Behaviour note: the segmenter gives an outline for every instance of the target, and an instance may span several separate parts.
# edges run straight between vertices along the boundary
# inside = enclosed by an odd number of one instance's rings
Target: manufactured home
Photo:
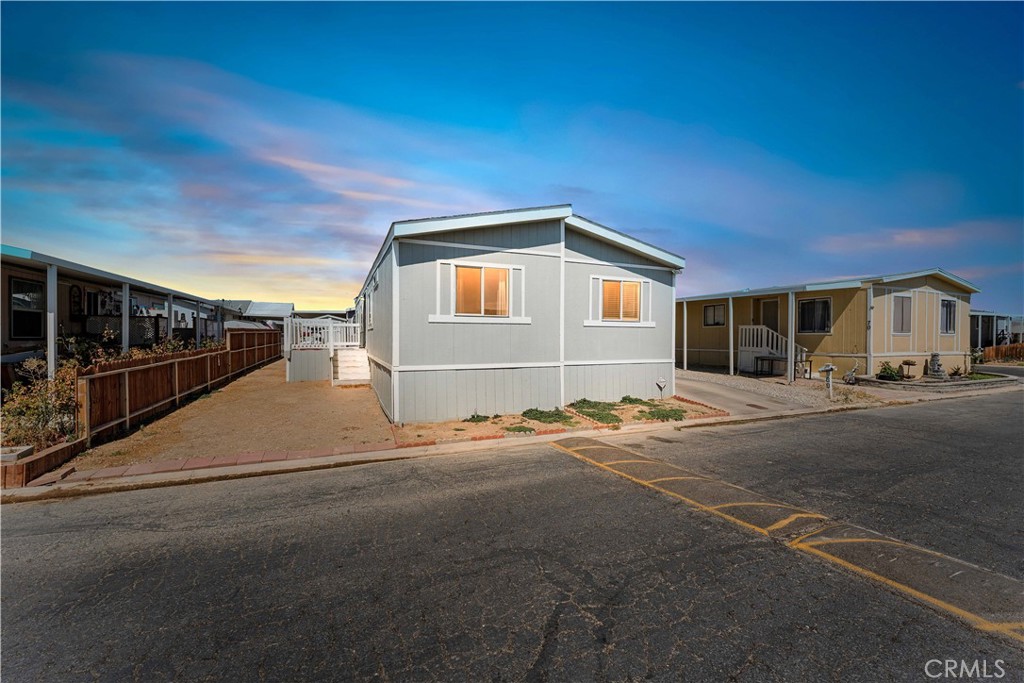
[[[396,423],[438,421],[482,415],[517,413],[530,408],[553,409],[581,399],[609,400],[628,395],[646,398],[673,395],[674,278],[685,265],[683,258],[575,214],[568,205],[396,222],[392,224],[357,298],[361,337],[369,364],[370,383],[387,415]]]
[[[897,367],[905,360],[914,361],[911,372],[919,376],[927,366],[930,354],[939,352],[944,369],[970,366],[970,296],[979,291],[972,283],[938,268],[923,271],[686,297],[678,300],[677,359],[685,369],[692,365],[727,367],[729,371],[794,376],[812,376],[828,362],[843,372],[856,368],[858,374],[876,374],[884,360]]]

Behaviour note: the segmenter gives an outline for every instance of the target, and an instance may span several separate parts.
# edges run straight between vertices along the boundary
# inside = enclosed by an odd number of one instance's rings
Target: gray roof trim
[[[903,280],[932,275],[940,277],[974,293],[980,292],[978,288],[971,283],[961,278],[939,268],[887,275],[867,276],[855,279],[848,279],[754,289],[749,289],[688,297],[678,297],[676,301],[704,301],[718,299],[758,296],[796,292],[808,292],[841,289],[859,288],[869,284],[895,282]]]
[[[44,266],[55,265],[59,271],[64,271],[72,275],[77,274],[83,278],[96,280],[109,284],[128,284],[131,289],[150,294],[171,295],[176,299],[184,299],[218,307],[220,302],[177,290],[113,273],[45,254],[3,243],[0,247],[0,255],[11,262],[26,261]]]
[[[566,224],[578,230],[604,241],[609,242],[673,268],[680,269],[685,268],[685,258],[659,248],[618,231],[575,214],[566,219]]]

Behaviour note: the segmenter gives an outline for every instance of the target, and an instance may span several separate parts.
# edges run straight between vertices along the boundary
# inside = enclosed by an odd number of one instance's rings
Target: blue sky
[[[389,225],[393,220],[569,202],[581,214],[688,257],[678,290],[682,295],[942,266],[982,288],[974,305],[1020,313],[1024,306],[1024,4],[812,4],[402,3],[3,3],[2,8],[2,239],[8,242],[216,298],[280,300],[310,308],[347,307]]]

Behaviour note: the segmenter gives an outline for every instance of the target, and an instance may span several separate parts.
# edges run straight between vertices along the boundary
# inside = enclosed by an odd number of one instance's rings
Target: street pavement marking
[[[650,458],[625,448],[608,445],[589,438],[574,437],[549,444],[584,462],[671,497],[759,534],[782,542],[788,547],[842,567],[896,591],[961,619],[979,630],[1001,635],[1024,644],[1024,582],[1002,575],[931,550],[893,539],[752,492],[735,485],[700,476],[675,465]],[[679,471],[679,476],[659,476],[651,470],[644,478],[644,468]],[[600,457],[583,451],[602,451]]]

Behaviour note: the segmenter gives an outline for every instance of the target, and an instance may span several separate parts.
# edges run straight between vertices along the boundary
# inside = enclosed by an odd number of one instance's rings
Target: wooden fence
[[[282,340],[280,331],[260,330],[227,330],[226,348],[214,350],[194,350],[139,359],[96,364],[80,372],[77,380],[78,430],[89,446],[128,430],[142,421],[175,408],[192,395],[224,385],[246,371],[280,357],[282,353]]]
[[[1019,361],[1024,361],[1024,344],[1020,343],[983,348],[984,362],[992,362],[1012,360]]]

